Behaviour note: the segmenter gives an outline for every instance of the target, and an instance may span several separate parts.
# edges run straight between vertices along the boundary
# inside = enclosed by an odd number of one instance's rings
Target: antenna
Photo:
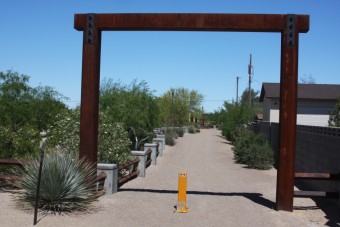
[[[253,69],[252,62],[252,55],[250,52],[250,64],[248,66],[249,82],[248,84],[249,100],[249,106],[251,106],[251,81],[252,67]]]
[[[238,93],[238,89],[239,81],[240,77],[238,76],[236,77],[237,81],[236,92],[236,103],[238,103],[238,96],[239,98]]]

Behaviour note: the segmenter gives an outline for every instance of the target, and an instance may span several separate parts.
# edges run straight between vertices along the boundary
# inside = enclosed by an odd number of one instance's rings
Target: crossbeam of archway
[[[294,178],[295,164],[297,95],[298,67],[298,55],[299,33],[306,33],[309,29],[309,15],[275,14],[178,14],[75,14],[74,28],[83,32],[82,86],[81,99],[80,142],[80,157],[85,157],[93,163],[97,163],[98,139],[99,86],[100,82],[101,31],[191,31],[224,32],[274,32],[281,33],[281,59],[280,82],[280,135],[279,162],[277,176],[276,203],[276,210],[292,211],[293,207]]]

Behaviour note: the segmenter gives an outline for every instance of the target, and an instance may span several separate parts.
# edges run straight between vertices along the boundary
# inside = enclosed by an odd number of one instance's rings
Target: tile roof
[[[326,100],[334,100],[338,98],[340,98],[340,85],[334,84],[298,84],[298,99],[305,99]],[[278,83],[263,83],[262,86],[260,97],[260,102],[262,102],[265,96],[268,98],[279,98],[280,96],[280,84]]]

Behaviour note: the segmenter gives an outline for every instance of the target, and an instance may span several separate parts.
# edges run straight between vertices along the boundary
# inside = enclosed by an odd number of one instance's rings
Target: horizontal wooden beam
[[[299,172],[295,173],[295,179],[313,180],[330,180],[339,181],[340,179],[340,174],[324,173],[304,173]]]
[[[103,31],[229,31],[252,32],[281,32],[286,28],[287,14],[179,14],[175,13],[173,14],[95,14],[95,27]],[[309,32],[309,15],[296,15],[296,30],[301,33]],[[87,14],[75,14],[74,28],[80,31],[84,31],[86,27],[86,18]]]
[[[29,163],[29,161],[25,160],[9,159],[2,159],[1,157],[0,161],[0,165],[13,165],[22,166]]]
[[[329,199],[338,199],[339,197],[339,192],[334,192],[316,191],[294,191],[294,197],[301,198],[312,198],[321,197]]]

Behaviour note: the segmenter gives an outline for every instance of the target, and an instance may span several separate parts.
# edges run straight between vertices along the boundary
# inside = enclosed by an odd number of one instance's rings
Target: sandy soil
[[[264,226],[322,226],[326,225],[335,226],[339,223],[339,206],[326,204],[327,209],[320,209],[312,199],[294,199],[294,212],[279,212],[273,209],[275,205],[276,175],[276,169],[265,171],[253,170],[245,168],[241,165],[234,163],[231,147],[220,135],[219,130],[205,129],[197,134],[187,134],[177,140],[177,144],[173,147],[166,146],[163,156],[158,158],[156,166],[150,166],[147,170],[147,176],[143,178],[138,178],[124,185],[119,192],[113,195],[100,197],[89,213],[65,215],[47,215],[39,214],[38,226],[149,226]],[[8,227],[15,226],[33,226],[33,210],[25,211],[13,200],[13,194],[6,192],[0,192],[0,226]],[[188,172],[187,204],[189,208],[188,213],[174,213],[177,200],[178,173],[182,171]]]

